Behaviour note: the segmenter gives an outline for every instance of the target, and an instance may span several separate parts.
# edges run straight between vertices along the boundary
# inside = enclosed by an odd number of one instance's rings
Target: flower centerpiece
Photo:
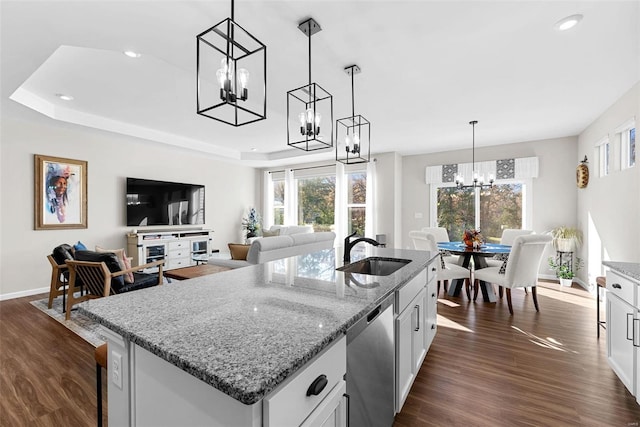
[[[462,238],[463,241],[467,247],[478,247],[482,245],[483,241],[483,237],[479,230],[472,229],[468,229],[464,231]]]
[[[247,231],[246,238],[256,237],[258,232],[260,228],[260,217],[255,208],[250,208],[249,212],[248,217],[242,219],[242,223],[243,229]]]

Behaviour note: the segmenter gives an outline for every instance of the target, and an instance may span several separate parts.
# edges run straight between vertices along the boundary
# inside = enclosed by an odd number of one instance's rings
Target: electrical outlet
[[[423,216],[422,212],[415,212],[414,215],[414,219],[422,219],[423,217]]]
[[[122,389],[122,355],[112,350],[111,355],[111,371],[112,383],[120,389]]]

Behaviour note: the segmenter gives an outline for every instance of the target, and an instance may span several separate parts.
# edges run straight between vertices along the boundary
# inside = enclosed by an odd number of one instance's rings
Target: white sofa
[[[290,235],[304,233],[313,233],[314,231],[312,225],[296,226],[291,226],[273,225],[267,231],[273,233],[279,230],[279,236],[286,235]]]
[[[333,248],[336,235],[334,232],[305,232],[294,234],[288,234],[270,237],[260,238],[253,241],[249,249],[246,260],[235,260],[226,258],[209,258],[208,263],[209,264],[233,268],[238,268],[267,262],[283,258],[305,254],[325,249],[329,249]]]

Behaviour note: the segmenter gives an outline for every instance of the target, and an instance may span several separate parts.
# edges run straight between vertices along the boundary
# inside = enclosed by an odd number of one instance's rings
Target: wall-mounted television
[[[205,224],[205,187],[201,185],[169,182],[136,178],[127,178],[126,185],[126,199],[127,211],[126,216],[127,226],[187,225]]]

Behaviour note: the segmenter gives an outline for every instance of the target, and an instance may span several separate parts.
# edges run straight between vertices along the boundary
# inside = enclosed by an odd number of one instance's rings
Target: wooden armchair
[[[66,264],[69,270],[69,284],[68,288],[66,312],[65,316],[67,320],[70,318],[71,308],[77,303],[88,300],[159,285],[163,284],[163,265],[165,261],[161,260],[134,267],[129,269],[111,272],[105,262],[82,261],[76,260],[68,260]],[[134,277],[134,282],[123,285],[113,286],[114,280],[129,273],[133,273]],[[73,295],[79,290],[76,287],[76,282],[81,282],[86,292],[85,294],[78,297]],[[140,269],[158,267],[157,278],[155,273],[150,274],[144,273],[137,273]]]
[[[48,308],[52,309],[53,299],[61,295],[63,296],[63,309],[65,306],[65,297],[67,289],[69,275],[68,272],[68,268],[66,264],[58,264],[51,254],[46,257],[51,264],[52,270],[50,288],[48,303]]]

